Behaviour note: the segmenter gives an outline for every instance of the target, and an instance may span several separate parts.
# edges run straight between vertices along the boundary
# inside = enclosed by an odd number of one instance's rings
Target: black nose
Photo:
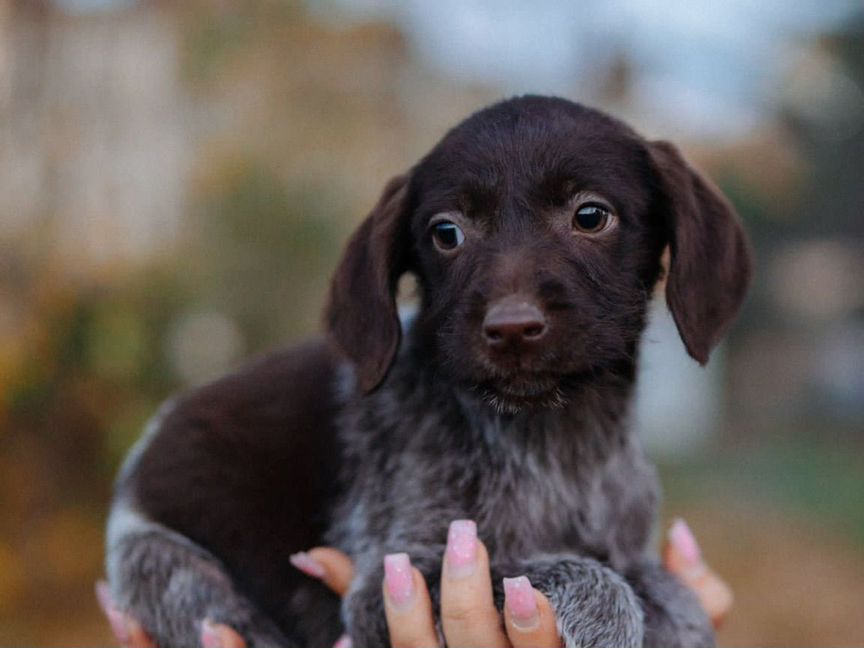
[[[488,345],[494,348],[501,348],[522,345],[540,340],[545,334],[547,329],[546,320],[543,314],[536,306],[522,299],[506,298],[493,304],[488,310],[483,322],[483,335]]]

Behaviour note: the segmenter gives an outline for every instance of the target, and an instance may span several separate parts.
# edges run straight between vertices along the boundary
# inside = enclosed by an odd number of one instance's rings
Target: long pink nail
[[[689,527],[683,519],[677,518],[670,528],[668,535],[669,540],[684,560],[691,566],[695,566],[701,564],[701,552],[697,542],[692,532]]]
[[[353,642],[350,636],[346,634],[344,634],[334,643],[333,648],[353,648]]]
[[[448,577],[462,578],[472,574],[475,568],[477,557],[477,531],[475,522],[468,520],[456,520],[450,523],[447,542],[446,557],[448,565]]]
[[[127,617],[122,613],[113,609],[108,609],[106,613],[113,632],[121,645],[125,645],[129,642],[130,634]]]
[[[503,582],[505,594],[505,605],[510,614],[513,625],[519,630],[526,631],[535,629],[539,624],[539,612],[533,588],[528,578],[524,576],[519,576],[514,578],[504,578]]]
[[[324,577],[326,573],[324,567],[316,561],[306,552],[298,552],[289,556],[289,561],[295,568],[312,577],[320,579]]]
[[[413,575],[409,556],[405,553],[387,554],[384,559],[385,577],[385,589],[392,604],[397,608],[407,608],[413,599]]]
[[[99,581],[96,585],[96,595],[99,602],[100,606],[107,617],[113,633],[120,644],[128,644],[130,632],[126,615],[121,612],[114,607],[108,584],[104,581]]]
[[[201,629],[200,640],[203,648],[222,648],[222,638],[220,634],[213,623],[210,619],[204,619],[201,625]]]
[[[96,582],[95,587],[95,593],[101,608],[106,612],[113,607],[113,603],[110,592],[110,588],[106,581],[102,580]]]

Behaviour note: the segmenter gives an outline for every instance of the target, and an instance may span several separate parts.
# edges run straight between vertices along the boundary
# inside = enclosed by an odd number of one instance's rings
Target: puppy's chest
[[[499,453],[490,463],[493,468],[480,472],[477,477],[478,486],[476,499],[468,503],[468,515],[477,521],[491,550],[499,560],[514,559],[535,552],[581,549],[591,543],[592,531],[590,523],[596,516],[596,502],[592,494],[591,480],[557,459],[508,449],[492,448],[491,454]]]
[[[604,559],[617,552],[619,527],[627,516],[626,509],[633,495],[628,486],[616,482],[616,473],[626,451],[620,448],[602,447],[597,441],[600,430],[562,420],[551,420],[542,425],[532,425],[517,421],[483,430],[483,460],[473,462],[468,469],[476,471],[476,498],[468,503],[468,516],[476,519],[497,559],[505,562],[538,552],[574,551]],[[631,473],[638,483],[640,476]]]
[[[476,521],[482,537],[497,561],[508,562],[536,552],[576,551],[605,558],[615,543],[614,530],[621,518],[620,494],[609,488],[609,456],[599,456],[592,438],[596,430],[549,421],[502,420],[496,417],[467,417],[445,408],[431,411],[404,406],[354,418],[348,428],[349,455],[356,458],[358,468],[343,514],[354,540],[347,543],[359,549],[383,545],[389,552],[414,543],[438,545],[444,542],[449,521],[465,517]]]

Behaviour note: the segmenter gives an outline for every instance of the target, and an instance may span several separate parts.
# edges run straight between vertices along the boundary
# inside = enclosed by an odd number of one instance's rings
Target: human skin
[[[558,648],[561,644],[555,625],[554,613],[546,597],[532,587],[524,577],[505,580],[504,624],[493,604],[488,558],[485,547],[479,539],[470,554],[470,569],[466,569],[464,547],[448,545],[442,570],[441,585],[441,625],[447,645],[499,648]],[[394,554],[386,558],[385,581],[382,586],[391,644],[395,648],[407,648],[438,645],[439,641],[426,582],[405,554]],[[704,561],[694,536],[684,521],[677,519],[670,528],[662,551],[664,566],[693,591],[717,628],[728,613],[733,601],[730,588]],[[353,564],[346,554],[332,548],[320,547],[295,555],[292,560],[296,567],[308,575],[319,579],[340,596],[347,591],[353,577]],[[155,648],[155,644],[137,621],[114,607],[104,582],[97,583],[97,596],[119,645],[130,648]],[[202,623],[201,644],[204,648],[246,648],[245,640],[230,627],[204,619]],[[350,639],[342,637],[335,648],[350,648]]]

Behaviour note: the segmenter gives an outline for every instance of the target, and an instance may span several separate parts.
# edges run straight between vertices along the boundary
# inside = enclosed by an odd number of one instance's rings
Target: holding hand
[[[493,602],[488,556],[485,546],[479,540],[472,544],[477,555],[467,556],[468,544],[462,541],[459,534],[472,532],[473,522],[459,521],[451,531],[443,564],[441,580],[441,623],[446,643],[451,646],[524,647],[557,648],[561,645],[552,609],[546,597],[532,587],[525,576],[504,580],[505,600],[503,625]],[[393,554],[385,558],[385,579],[382,585],[391,644],[395,648],[427,647],[440,645],[426,581],[411,564],[408,554]],[[687,525],[680,518],[671,526],[663,552],[664,566],[693,591],[717,627],[733,605],[731,590],[703,561],[698,545]],[[291,562],[303,572],[320,580],[340,596],[345,594],[353,578],[353,563],[344,553],[325,547],[295,554]],[[120,645],[132,648],[153,648],[155,644],[136,620],[113,607],[106,583],[100,581],[97,585],[97,596]],[[245,640],[229,627],[204,619],[201,624],[201,643],[204,648],[245,648]],[[349,648],[350,640],[346,635],[337,644],[337,648]]]

